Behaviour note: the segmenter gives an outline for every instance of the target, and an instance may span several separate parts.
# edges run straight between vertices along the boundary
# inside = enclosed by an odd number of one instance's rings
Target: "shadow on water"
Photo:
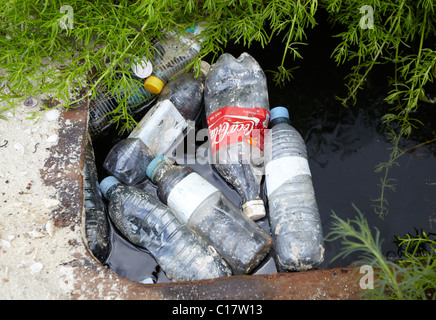
[[[396,160],[400,166],[391,168],[389,177],[396,179],[396,192],[388,191],[385,198],[389,201],[389,212],[383,221],[375,212],[373,206],[381,191],[379,184],[383,174],[374,172],[376,165],[389,159],[391,144],[387,139],[380,117],[391,108],[383,101],[389,91],[387,76],[392,74],[391,66],[380,66],[371,73],[364,90],[360,92],[356,105],[344,108],[335,96],[345,97],[346,91],[343,80],[349,70],[347,66],[338,67],[330,57],[338,39],[332,37],[333,32],[321,21],[316,28],[308,31],[308,45],[300,48],[304,59],[293,62],[300,67],[294,71],[292,80],[283,88],[273,84],[271,71],[278,66],[283,54],[281,39],[276,39],[266,48],[254,45],[248,49],[237,45],[229,45],[225,51],[237,57],[244,51],[249,52],[260,64],[267,74],[270,106],[284,106],[288,108],[292,124],[302,135],[306,142],[315,191],[322,221],[324,236],[328,233],[332,223],[331,216],[333,210],[341,219],[353,218],[358,214],[352,207],[353,202],[366,217],[370,226],[379,229],[383,245],[383,253],[398,252],[394,243],[395,237],[421,229],[427,232],[436,232],[436,142],[413,148],[436,137],[436,107],[422,102],[414,116],[425,124],[414,131],[408,140],[404,139],[400,142],[400,148],[409,151]],[[159,282],[168,281],[157,265],[143,250],[128,243],[112,229],[112,253],[107,262],[108,266],[122,276],[140,282],[150,276]],[[332,242],[325,242],[325,260],[320,269],[347,266],[360,258],[356,255],[351,255],[345,260],[330,261],[341,251],[340,240]],[[240,198],[210,167],[195,164],[189,165],[218,187],[236,204],[240,204]],[[108,174],[100,166],[112,143],[94,143],[100,180]],[[271,256],[258,268],[257,273],[271,273],[276,272]],[[269,229],[268,221],[264,219],[258,223],[263,229]],[[146,187],[151,193],[156,192],[149,182]],[[205,126],[204,118],[200,125]],[[291,62],[286,68],[293,67]]]

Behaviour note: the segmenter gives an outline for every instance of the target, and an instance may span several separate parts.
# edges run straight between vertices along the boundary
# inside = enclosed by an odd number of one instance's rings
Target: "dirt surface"
[[[54,167],[46,167],[48,159],[57,155],[52,152],[59,141],[61,111],[56,109],[44,113],[36,123],[34,119],[28,119],[33,113],[39,111],[43,97],[36,97],[40,99],[37,106],[29,107],[22,105],[3,113],[7,120],[0,120],[0,190],[0,299],[70,299],[72,269],[68,264],[76,253],[82,249],[78,246],[70,245],[77,240],[80,230],[59,226],[54,218],[53,211],[61,207],[58,190],[45,182],[41,169],[45,168],[54,175],[61,174],[63,170],[58,170]]]

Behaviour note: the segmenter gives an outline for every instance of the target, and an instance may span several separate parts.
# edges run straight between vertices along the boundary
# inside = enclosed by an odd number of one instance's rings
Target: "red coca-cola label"
[[[212,152],[213,154],[222,147],[238,142],[244,141],[255,147],[256,147],[263,151],[264,137],[264,131],[268,126],[270,116],[269,111],[259,107],[251,108],[243,108],[228,106],[230,107],[225,107],[211,114],[207,119],[209,130],[210,140]]]

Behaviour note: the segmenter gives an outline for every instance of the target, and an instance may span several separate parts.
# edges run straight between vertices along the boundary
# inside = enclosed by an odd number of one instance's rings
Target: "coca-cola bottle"
[[[185,281],[218,278],[231,275],[231,271],[228,265],[219,255],[214,248],[184,223],[166,206],[147,192],[131,186],[123,186],[114,176],[109,176],[101,181],[100,186],[102,193],[109,201],[109,215],[115,226],[131,243],[147,249],[164,271],[167,277],[174,281]]]
[[[179,218],[200,235],[227,261],[235,274],[246,274],[252,272],[267,254],[272,245],[272,238],[253,221],[242,214],[241,210],[230,201],[223,193],[193,170],[187,167],[178,165],[163,156],[158,156],[150,163],[147,169],[147,175],[158,187],[158,195],[164,204],[168,205]]]
[[[269,208],[269,217],[276,255],[278,263],[282,268],[295,271],[311,269],[321,264],[324,258],[324,248],[322,226],[312,181],[312,177],[307,158],[307,152],[305,142],[297,130],[290,125],[288,110],[282,106],[271,109],[271,129],[267,133],[265,145],[265,178]]]
[[[213,166],[226,181],[235,188],[242,198],[242,206],[244,214],[255,221],[265,216],[265,209],[263,201],[260,197],[260,184],[263,173],[263,146],[264,130],[268,127],[269,117],[269,107],[267,85],[265,74],[255,59],[247,53],[243,53],[236,60],[232,55],[225,53],[211,67],[206,79],[204,99],[211,146],[211,159]]]
[[[109,152],[103,164],[104,168],[111,174],[127,185],[135,185],[147,178],[145,169],[153,157],[170,152],[183,140],[188,131],[195,128],[195,121],[200,111],[203,100],[204,83],[205,77],[201,72],[196,79],[193,72],[188,72],[169,82],[162,91],[155,105],[146,114],[127,138],[118,142]]]

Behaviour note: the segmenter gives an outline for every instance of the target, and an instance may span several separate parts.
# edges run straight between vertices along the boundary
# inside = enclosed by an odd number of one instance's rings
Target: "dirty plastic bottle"
[[[106,170],[124,184],[129,185],[136,185],[142,182],[146,177],[146,170],[149,163],[153,160],[154,156],[149,149],[143,142],[141,139],[133,138],[127,138],[118,142],[109,152],[104,161],[103,165]]]
[[[278,264],[285,269],[299,271],[313,268],[322,263],[324,256],[323,234],[320,217],[313,187],[311,174],[307,158],[307,152],[305,142],[297,130],[290,125],[288,110],[282,106],[271,109],[271,129],[267,133],[265,145],[265,177],[269,208],[269,217],[272,235]]]
[[[113,119],[113,115],[109,113],[116,109],[118,105],[117,101],[105,90],[100,90],[95,97],[89,101],[88,132],[93,140],[108,129],[112,125],[111,120]]]
[[[89,112],[88,131],[93,139],[97,137],[112,126],[112,121],[115,115],[109,113],[115,110],[126,95],[126,104],[127,112],[134,118],[141,116],[145,110],[151,106],[155,101],[157,96],[144,88],[144,83],[146,78],[150,76],[154,65],[158,65],[162,59],[164,50],[159,42],[153,40],[153,44],[155,51],[152,60],[148,60],[146,57],[134,59],[131,66],[130,73],[132,79],[137,81],[132,81],[130,89],[126,92],[120,89],[119,95],[112,96],[105,90],[100,88],[95,98],[91,99],[89,103]]]
[[[265,216],[265,210],[263,201],[260,197],[260,184],[263,174],[263,146],[264,130],[268,127],[269,117],[269,109],[267,85],[265,74],[255,59],[247,53],[243,53],[236,59],[228,53],[222,55],[210,69],[206,79],[204,99],[210,138],[212,162],[213,166],[228,183],[233,186],[242,198],[243,213],[255,221]]]
[[[251,272],[263,259],[269,251],[272,245],[272,238],[254,222],[246,217],[222,192],[190,168],[174,164],[168,159],[163,156],[158,156],[150,163],[147,169],[147,175],[158,187],[158,195],[164,204],[168,205],[179,218],[200,235],[225,259],[232,269],[234,274],[246,274]]]
[[[109,215],[118,230],[133,244],[146,248],[152,255],[170,280],[177,281],[185,281],[217,278],[231,275],[231,271],[228,265],[219,255],[215,249],[185,224],[166,206],[147,192],[131,186],[123,186],[114,176],[109,176],[101,181],[100,186],[103,194],[109,201]]]
[[[119,142],[111,149],[106,158],[103,165],[106,170],[111,174],[127,185],[135,185],[147,178],[145,169],[149,162],[149,158],[164,154],[169,153],[181,142],[187,133],[187,131],[195,128],[194,123],[200,111],[203,100],[204,82],[205,76],[201,72],[196,79],[192,72],[188,72],[169,82],[162,91],[156,103],[141,120],[138,125],[129,135],[126,139]]]
[[[90,136],[88,134],[86,146],[84,169],[84,185],[85,229],[87,244],[89,249],[96,258],[102,263],[104,263],[109,255],[110,249],[109,223],[107,219],[105,208],[101,192],[99,186],[95,161],[94,152]]]
[[[145,80],[144,85],[145,89],[154,94],[159,94],[167,82],[178,74],[183,73],[190,62],[195,59],[201,48],[201,38],[197,36],[206,28],[198,24],[194,24],[192,28],[187,29],[185,34],[179,34],[175,32],[168,32],[163,35],[163,40],[160,42],[162,50],[162,58],[159,63],[154,64],[153,71],[151,75]]]

